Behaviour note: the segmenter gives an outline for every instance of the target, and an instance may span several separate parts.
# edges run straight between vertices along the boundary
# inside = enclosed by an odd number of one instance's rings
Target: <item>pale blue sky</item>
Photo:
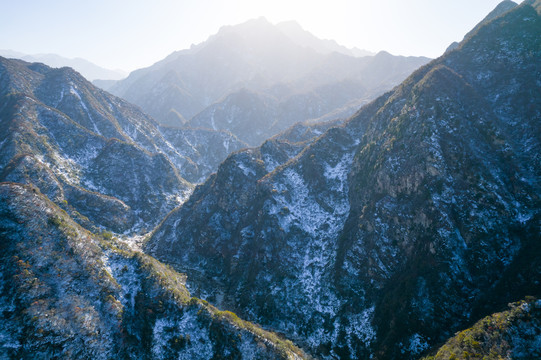
[[[498,4],[500,0],[335,0],[328,1],[304,0],[96,0],[87,1],[66,0],[0,0],[0,49],[8,49],[30,54],[43,53],[54,53],[67,57],[82,57],[104,67],[131,70],[150,65],[176,50],[187,48],[193,43],[199,43],[218,31],[221,25],[232,25],[264,15],[272,23],[288,20],[297,20],[303,28],[322,38],[330,38],[349,47],[354,46],[372,51],[386,50],[396,55],[422,55],[432,57],[438,57],[452,41],[458,40]]]

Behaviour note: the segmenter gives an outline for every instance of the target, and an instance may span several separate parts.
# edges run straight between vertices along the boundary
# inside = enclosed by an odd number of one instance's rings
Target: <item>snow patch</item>
[[[411,336],[408,340],[408,341],[407,345],[400,344],[402,354],[403,353],[409,353],[413,355],[418,355],[429,348],[429,345],[425,339],[420,335],[416,333]]]
[[[353,155],[348,153],[344,155],[336,165],[325,164],[324,176],[328,185],[331,190],[319,193],[315,193],[305,182],[303,178],[295,169],[286,168],[275,184],[273,195],[274,204],[268,203],[268,214],[276,216],[280,227],[290,234],[300,230],[303,235],[294,236],[291,241],[303,241],[302,247],[297,244],[292,244],[292,248],[299,248],[298,252],[292,255],[298,259],[299,267],[298,281],[305,300],[310,304],[310,308],[321,314],[335,316],[337,309],[340,305],[339,301],[330,289],[331,286],[325,278],[329,268],[333,266],[336,256],[336,241],[350,211],[347,188],[347,173],[353,159]],[[313,334],[316,342],[321,343],[323,334]]]
[[[351,315],[348,318],[349,323],[346,327],[347,341],[348,347],[351,353],[355,355],[354,346],[357,341],[361,341],[368,348],[372,342],[376,339],[376,332],[371,323],[373,319],[375,307],[373,306],[364,310],[360,313]]]
[[[245,176],[251,176],[249,175],[256,176],[256,172],[252,169],[247,166],[243,162],[239,161],[237,161],[237,164],[238,168],[242,170]]]
[[[104,252],[101,259],[105,268],[117,282],[121,287],[121,299],[119,299],[123,306],[133,311],[135,304],[135,299],[137,294],[141,289],[141,285],[139,277],[137,273],[137,268],[133,262],[127,259],[122,258],[108,252]]]
[[[63,179],[66,183],[71,184],[78,184],[80,181],[80,166],[73,160],[67,157],[61,156],[57,151],[53,151],[51,155],[53,163],[47,162],[43,156],[37,156],[36,159],[40,162],[47,167],[52,170],[55,175]]]
[[[275,161],[273,157],[269,154],[265,154],[264,153],[263,158],[265,164],[265,168],[268,173],[272,172],[274,169],[280,165],[279,162]]]
[[[532,218],[533,215],[530,213],[524,214],[526,213],[518,213],[516,218],[518,222],[519,222],[523,225]]]
[[[211,342],[208,329],[202,327],[199,323],[197,316],[190,311],[185,311],[179,319],[171,318],[165,318],[157,319],[153,328],[152,353],[155,358],[160,359],[165,358],[165,351],[170,347],[169,342],[174,338],[180,339],[185,343],[180,351],[177,358],[179,360],[204,359],[210,359],[214,356],[212,343]]]
[[[88,117],[92,124],[94,132],[99,135],[102,135],[97,126],[89,111],[77,90],[75,89],[73,85],[71,85],[70,88],[70,93],[78,98],[80,104],[85,111],[88,116]]]
[[[328,180],[333,180],[331,189],[339,192],[343,192],[349,170],[353,160],[353,154],[346,154],[334,167],[328,164],[325,164],[325,168],[324,175]]]

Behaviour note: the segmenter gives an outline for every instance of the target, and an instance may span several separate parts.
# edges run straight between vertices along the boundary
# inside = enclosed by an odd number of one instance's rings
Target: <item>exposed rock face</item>
[[[117,232],[138,231],[155,226],[167,213],[180,204],[191,193],[192,185],[187,181],[200,182],[213,171],[229,152],[246,146],[230,134],[208,130],[186,130],[162,129],[152,119],[130,104],[94,87],[77,73],[68,68],[52,69],[42,64],[30,64],[20,61],[0,58],[0,90],[2,123],[0,129],[0,180],[35,184],[51,199],[82,219]],[[103,212],[104,207],[110,210],[109,215]]]
[[[177,126],[226,130],[251,146],[259,146],[262,142],[297,122],[320,118],[327,115],[349,117],[362,105],[401,82],[414,70],[430,60],[422,57],[401,57],[382,52],[374,56],[360,57],[322,50],[321,46],[300,45],[296,36],[292,36],[261,18],[235,26],[224,27],[205,42],[189,49],[174,53],[150,67],[132,72],[129,77],[110,88],[112,92],[138,105],[162,124]]]
[[[524,1],[520,6],[483,24],[455,50],[419,69],[400,86],[366,106],[341,126],[332,128],[300,149],[270,141],[260,147],[231,155],[205,184],[197,187],[188,201],[167,217],[151,237],[146,250],[188,274],[188,287],[197,294],[289,336],[320,358],[414,359],[473,321],[527,295],[540,295],[541,254],[539,246],[541,197],[541,137],[541,19],[539,2]]]
[[[92,234],[78,225],[64,212],[45,197],[36,187],[10,183],[0,183],[0,357],[4,359],[29,358],[110,359],[114,358],[137,359],[201,359],[224,358],[247,359],[306,359],[305,354],[291,343],[240,319],[232,313],[219,311],[204,301],[191,297],[184,285],[185,277],[141,252],[134,252],[116,241]]]

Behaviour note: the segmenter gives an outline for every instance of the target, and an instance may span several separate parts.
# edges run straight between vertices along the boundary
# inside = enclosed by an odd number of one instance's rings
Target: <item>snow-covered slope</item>
[[[69,68],[53,69],[41,64],[34,64],[0,58],[0,108],[2,123],[0,130],[0,180],[35,184],[54,201],[82,220],[120,232],[149,229],[156,225],[166,213],[182,203],[192,189],[191,181],[202,181],[229,152],[246,146],[230,134],[204,130],[187,131],[161,128],[148,116],[132,105],[97,88]],[[104,208],[110,209],[112,213],[103,212]],[[207,151],[200,151],[203,145]]]
[[[208,359],[223,358],[246,359],[301,359],[307,356],[290,342],[240,319],[233,313],[219,310],[205,302],[191,297],[184,285],[185,277],[141,252],[130,250],[114,239],[95,235],[79,226],[64,212],[45,197],[36,187],[10,183],[0,183],[0,357],[4,359],[36,358],[41,359],[63,358],[76,359]]]

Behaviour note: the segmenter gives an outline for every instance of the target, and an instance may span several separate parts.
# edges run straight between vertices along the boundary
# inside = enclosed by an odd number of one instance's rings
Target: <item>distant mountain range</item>
[[[295,21],[273,25],[264,18],[258,18],[239,25],[223,27],[206,41],[189,49],[176,52],[151,67],[134,71],[125,79],[108,88],[113,93],[138,105],[162,124],[195,128],[202,127],[229,131],[252,146],[260,145],[264,140],[286,129],[297,122],[325,118],[332,114],[345,118],[351,115],[362,105],[399,83],[415,69],[429,61],[423,57],[401,57],[382,52],[374,56],[355,57],[360,54],[369,55],[359,50],[350,50],[330,40],[322,40],[302,29]]]
[[[72,59],[63,57],[55,54],[38,54],[30,55],[10,50],[0,50],[0,56],[8,58],[15,58],[24,60],[28,62],[40,62],[55,68],[66,67],[70,67],[82,74],[87,79],[91,81],[98,80],[120,80],[126,77],[128,73],[121,70],[112,70],[104,68],[94,64],[87,60],[80,58],[76,58]]]

